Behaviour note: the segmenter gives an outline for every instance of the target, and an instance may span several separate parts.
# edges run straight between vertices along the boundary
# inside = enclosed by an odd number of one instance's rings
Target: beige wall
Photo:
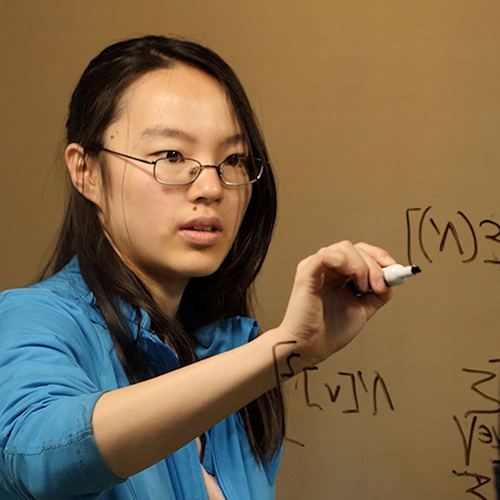
[[[464,491],[477,483],[473,477],[454,474],[467,471],[491,477],[494,439],[488,442],[486,429],[499,426],[496,413],[465,415],[468,410],[497,411],[500,405],[470,389],[480,376],[472,370],[493,372],[496,377],[480,387],[491,398],[498,397],[498,365],[489,361],[500,353],[497,317],[500,265],[483,262],[500,258],[500,246],[494,238],[500,219],[498,206],[500,98],[500,3],[496,0],[365,0],[253,1],[80,0],[0,0],[0,150],[1,168],[0,199],[0,289],[26,284],[39,271],[58,227],[64,195],[63,169],[58,156],[63,139],[64,119],[70,93],[86,63],[105,45],[125,37],[147,33],[180,35],[210,46],[231,63],[246,85],[265,132],[279,177],[280,217],[275,240],[259,286],[259,317],[267,327],[281,318],[297,261],[318,247],[340,239],[367,240],[386,247],[404,264],[410,256],[425,272],[398,290],[397,298],[351,346],[308,376],[309,404],[304,393],[304,378],[288,388],[291,411],[288,437],[305,445],[287,443],[278,496],[282,500],[419,499],[434,500],[471,498]],[[467,464],[460,431],[472,436],[471,453]],[[492,483],[480,489],[489,500],[494,498]]]

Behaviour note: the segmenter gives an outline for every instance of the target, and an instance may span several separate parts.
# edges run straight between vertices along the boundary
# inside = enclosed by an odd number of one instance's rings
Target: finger
[[[366,253],[362,246],[357,248],[357,249],[360,254],[364,257],[368,269],[367,278],[369,289],[369,291],[379,294],[386,292],[387,288],[382,269],[378,262],[374,260],[370,254]]]
[[[387,285],[383,275],[382,268],[397,263],[388,252],[382,248],[364,243],[359,243],[355,245],[359,252],[364,255],[369,269],[369,281],[372,291],[378,294],[384,294],[387,290]]]
[[[365,254],[370,255],[370,257],[382,267],[386,267],[392,265],[396,263],[395,259],[384,249],[379,247],[368,244],[364,242],[359,242],[354,245],[357,249],[361,249]]]
[[[298,271],[298,275],[299,279],[311,279],[315,289],[318,290],[326,283],[330,286],[340,285],[346,282],[350,278],[356,279],[356,284],[362,292],[368,291],[368,267],[364,258],[351,242],[347,241],[343,241],[321,249],[317,252],[304,260],[299,264]]]
[[[365,293],[369,291],[369,268],[367,262],[366,255],[361,252],[349,241],[342,241],[320,251],[325,266],[335,270],[337,274],[336,276],[331,273],[327,274],[328,285],[344,284],[347,281],[352,280],[357,290],[361,293]]]
[[[359,297],[359,300],[365,308],[367,321],[382,307],[389,302],[392,298],[394,291],[391,287],[388,287],[386,292],[382,293],[383,294],[368,293]]]
[[[378,310],[386,304],[392,299],[394,290],[390,287],[386,287],[385,292],[379,293],[371,293],[360,296],[359,299],[362,304],[365,308],[367,312],[367,320],[371,318]]]

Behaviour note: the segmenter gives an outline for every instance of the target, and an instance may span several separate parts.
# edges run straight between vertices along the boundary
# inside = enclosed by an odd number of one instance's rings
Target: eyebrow
[[[196,137],[183,130],[167,127],[153,127],[145,130],[143,136],[167,138],[174,138],[184,140],[191,143],[195,143],[197,141]],[[246,143],[245,138],[242,133],[238,133],[228,137],[222,141],[222,145],[231,145],[241,143]]]
[[[142,136],[157,137],[164,138],[162,137],[175,138],[182,139],[189,142],[196,142],[195,137],[188,133],[182,130],[168,127],[153,127],[145,130]]]

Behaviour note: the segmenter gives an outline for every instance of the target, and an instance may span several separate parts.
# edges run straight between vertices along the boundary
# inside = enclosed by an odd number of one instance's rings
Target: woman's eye
[[[167,159],[172,162],[175,162],[180,161],[184,159],[182,155],[182,154],[177,151],[171,150],[167,151],[160,153],[160,159]]]
[[[234,154],[229,156],[228,156],[224,162],[225,163],[231,166],[238,166],[243,163],[243,161],[244,157],[240,155]]]

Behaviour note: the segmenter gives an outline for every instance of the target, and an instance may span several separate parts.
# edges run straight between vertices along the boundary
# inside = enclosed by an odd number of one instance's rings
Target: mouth
[[[192,227],[187,227],[183,229],[185,230],[189,230],[207,232],[214,232],[218,230],[214,227],[210,226],[194,226]]]
[[[217,232],[223,230],[221,221],[218,218],[213,217],[209,218],[200,218],[194,219],[185,224],[180,227],[181,230],[186,230],[206,232]]]
[[[223,227],[221,221],[217,218],[199,218],[190,221],[179,228],[181,233],[188,240],[195,245],[208,246],[215,244],[217,242],[223,231]]]

